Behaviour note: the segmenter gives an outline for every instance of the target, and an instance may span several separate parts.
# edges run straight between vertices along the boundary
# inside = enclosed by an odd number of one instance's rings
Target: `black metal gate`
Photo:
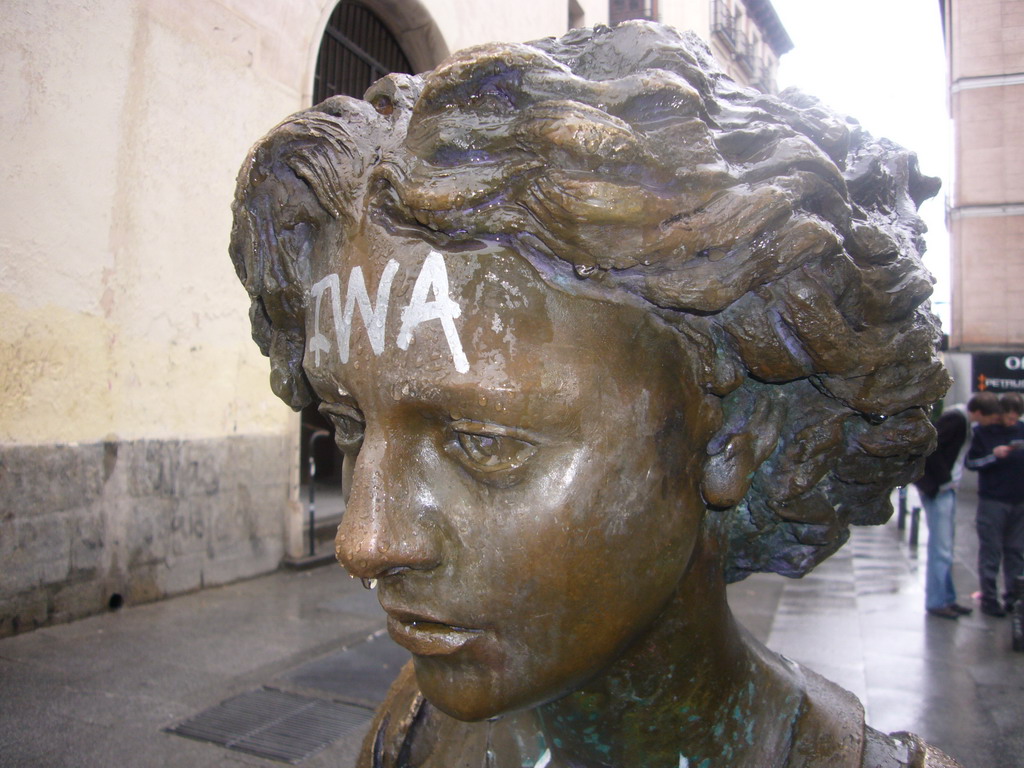
[[[314,79],[313,104],[335,95],[345,95],[360,97],[371,84],[389,72],[412,73],[412,67],[396,39],[378,16],[362,3],[343,0],[335,8],[329,20],[321,42]]]

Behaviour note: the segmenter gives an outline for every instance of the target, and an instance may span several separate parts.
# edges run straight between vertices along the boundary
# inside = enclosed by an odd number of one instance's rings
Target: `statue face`
[[[460,719],[476,720],[543,703],[574,690],[599,673],[652,624],[678,586],[697,544],[704,510],[698,489],[707,428],[699,419],[701,396],[680,360],[684,353],[674,335],[636,308],[562,293],[546,286],[526,260],[499,245],[455,252],[365,226],[339,249],[315,255],[304,368],[355,469],[348,505],[337,539],[339,559],[353,575],[375,579],[392,638],[412,652],[420,689],[435,706]]]

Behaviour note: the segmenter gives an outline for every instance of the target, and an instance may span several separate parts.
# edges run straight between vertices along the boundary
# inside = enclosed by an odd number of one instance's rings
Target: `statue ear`
[[[710,507],[727,508],[738,505],[747,494],[758,469],[777,445],[784,418],[784,407],[777,399],[773,390],[761,387],[757,389],[738,390],[730,395],[723,405],[728,415],[726,422],[709,444],[709,457],[705,463],[701,489],[705,501]]]
[[[721,452],[709,457],[705,465],[701,486],[702,495],[709,506],[720,508],[727,508],[735,506],[746,496],[759,462],[755,460],[754,441],[747,431],[730,436]]]

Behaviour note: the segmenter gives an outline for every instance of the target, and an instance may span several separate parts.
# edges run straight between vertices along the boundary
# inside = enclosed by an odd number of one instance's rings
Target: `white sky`
[[[951,180],[951,128],[946,105],[946,66],[938,0],[771,0],[794,44],[794,49],[782,57],[777,80],[780,89],[793,85],[821,99],[835,110],[854,117],[875,136],[885,136],[918,153],[922,172],[943,178],[943,186],[938,196],[924,203],[920,211],[928,226],[926,264],[937,278],[932,306],[949,330],[949,246],[944,220],[945,203]]]

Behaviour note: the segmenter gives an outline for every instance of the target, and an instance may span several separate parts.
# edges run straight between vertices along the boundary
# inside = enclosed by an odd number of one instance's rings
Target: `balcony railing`
[[[731,52],[736,50],[740,35],[738,26],[739,12],[731,12],[725,0],[712,0],[712,33],[718,36]]]
[[[755,45],[752,39],[746,34],[738,35],[734,49],[734,55],[735,59],[747,76],[753,80],[760,64],[760,60],[757,54]]]
[[[739,75],[751,85],[765,92],[773,92],[775,87],[772,69],[768,62],[764,60],[756,42],[756,38],[746,32],[740,22],[741,12],[731,10],[726,0],[712,0],[712,19],[711,32],[724,47],[735,65]]]

